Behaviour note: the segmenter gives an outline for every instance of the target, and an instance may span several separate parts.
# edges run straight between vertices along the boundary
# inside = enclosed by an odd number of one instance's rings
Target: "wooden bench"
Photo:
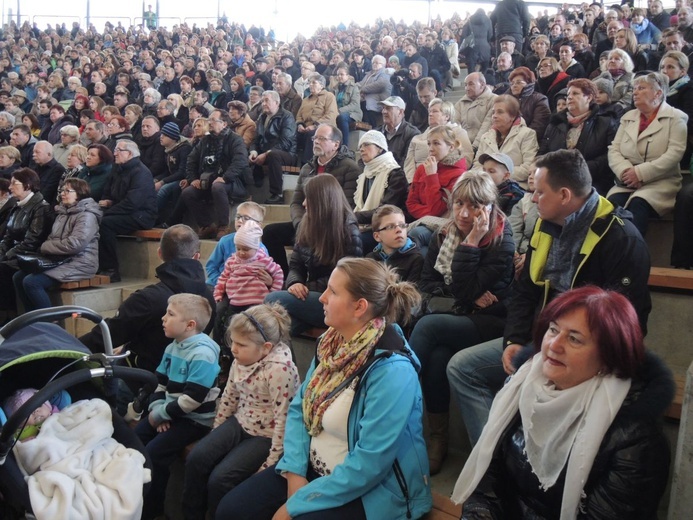
[[[59,287],[60,290],[72,290],[99,286],[103,285],[110,284],[110,277],[102,275],[96,275],[89,279],[83,280],[66,282],[62,283]]]
[[[658,267],[651,267],[648,285],[651,287],[677,289],[689,291],[693,291],[693,270],[688,270]]]
[[[433,501],[433,506],[431,511],[422,518],[425,520],[460,520],[462,508],[461,505],[456,505],[448,498],[439,493],[432,491]]]
[[[164,233],[165,229],[161,228],[153,228],[153,229],[133,231],[130,235],[125,236],[131,236],[144,241],[144,240],[159,241]]]
[[[686,374],[675,374],[673,376],[676,386],[676,392],[672,403],[664,415],[668,418],[675,420],[680,421],[681,417],[683,400],[685,392],[686,380]]]

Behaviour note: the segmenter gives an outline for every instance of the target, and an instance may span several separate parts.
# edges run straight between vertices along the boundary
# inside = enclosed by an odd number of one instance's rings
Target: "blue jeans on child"
[[[150,490],[145,498],[142,519],[152,519],[163,514],[166,491],[169,475],[169,467],[187,445],[200,439],[209,433],[210,428],[188,419],[177,419],[170,422],[170,427],[167,431],[159,433],[156,428],[151,425],[145,415],[135,428],[135,432],[145,446],[146,451],[152,462],[152,478]]]
[[[205,520],[207,509],[213,516],[219,503],[226,493],[254,474],[268,457],[271,446],[271,438],[249,435],[241,426],[233,415],[197,443],[186,459],[185,475],[182,507],[185,520]]]

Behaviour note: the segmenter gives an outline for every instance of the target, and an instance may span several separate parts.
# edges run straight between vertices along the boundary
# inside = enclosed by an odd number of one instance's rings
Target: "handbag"
[[[460,46],[463,49],[471,49],[475,48],[475,38],[473,33],[471,33],[463,39]]]
[[[217,176],[217,174],[213,172],[207,172],[201,174],[200,179],[200,189],[207,190],[211,189],[212,183]]]
[[[16,257],[19,268],[23,271],[30,274],[37,274],[57,267],[69,261],[72,257],[62,256],[47,256],[35,254],[17,254]]]

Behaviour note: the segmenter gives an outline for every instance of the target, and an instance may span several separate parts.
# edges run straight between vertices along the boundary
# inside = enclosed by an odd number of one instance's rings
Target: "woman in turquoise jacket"
[[[216,519],[280,520],[293,519],[347,520],[420,518],[431,509],[430,477],[422,426],[422,396],[417,374],[419,363],[409,348],[396,322],[398,317],[407,316],[419,300],[418,292],[411,284],[398,281],[397,275],[385,265],[370,259],[350,258],[340,260],[330,278],[327,289],[320,297],[329,329],[320,339],[314,360],[299,393],[294,399],[288,413],[283,457],[276,466],[256,475],[226,495],[217,509]]]

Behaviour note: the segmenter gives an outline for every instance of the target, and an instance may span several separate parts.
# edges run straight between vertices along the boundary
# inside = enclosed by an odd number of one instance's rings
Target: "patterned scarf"
[[[669,90],[667,95],[668,97],[673,95],[678,94],[678,89],[689,83],[690,79],[689,75],[684,75],[676,80],[671,86],[670,84]]]
[[[570,127],[566,135],[566,145],[568,149],[574,149],[576,146],[584,125],[584,121],[591,115],[591,110],[589,110],[585,113],[574,117],[567,111],[567,119]]]
[[[434,267],[434,269],[442,275],[446,285],[450,285],[452,282],[452,271],[451,266],[454,254],[455,251],[460,243],[462,238],[453,221],[447,226],[445,239],[441,245]]]
[[[385,329],[386,323],[384,319],[379,317],[371,320],[351,338],[347,340],[333,328],[329,328],[321,339],[317,349],[317,366],[305,390],[302,406],[305,426],[310,436],[316,436],[323,430],[322,417],[336,395],[328,398],[329,394],[365,364],[383,333]]]

